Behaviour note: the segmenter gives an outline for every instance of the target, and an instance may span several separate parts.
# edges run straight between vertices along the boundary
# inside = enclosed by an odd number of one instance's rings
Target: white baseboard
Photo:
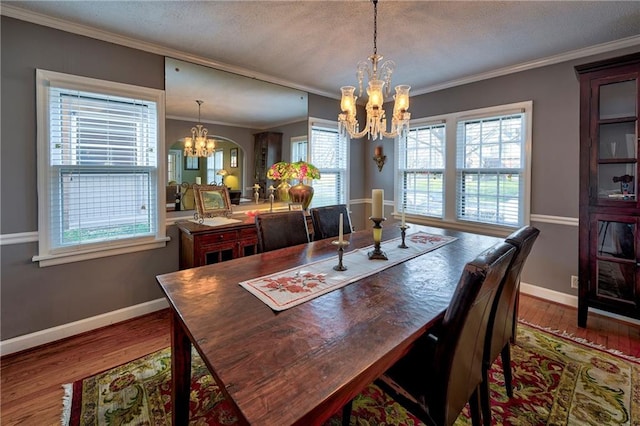
[[[151,301],[88,318],[81,320],[9,339],[0,341],[0,356],[6,355],[28,349],[102,327],[160,310],[168,307],[168,303],[165,298],[162,298]]]
[[[578,297],[576,296],[563,293],[537,286],[521,282],[520,289],[522,293],[533,296],[553,302],[577,308],[578,306]],[[592,312],[604,316],[636,325],[640,325],[640,320],[624,316],[594,308],[589,308],[589,312]],[[577,316],[576,318],[576,324],[577,322]]]

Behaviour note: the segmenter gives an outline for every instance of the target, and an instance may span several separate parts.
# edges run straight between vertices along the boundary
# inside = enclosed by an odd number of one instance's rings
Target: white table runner
[[[444,236],[431,234],[420,231],[406,236],[405,242],[408,248],[404,249],[398,247],[401,241],[400,237],[381,243],[381,250],[387,254],[388,260],[368,260],[368,252],[373,250],[373,245],[345,253],[343,257],[343,263],[348,269],[344,271],[336,271],[332,268],[338,263],[338,255],[327,259],[307,264],[269,275],[238,283],[275,311],[280,311],[290,308],[347,285],[358,280],[438,248],[454,241],[455,237]]]

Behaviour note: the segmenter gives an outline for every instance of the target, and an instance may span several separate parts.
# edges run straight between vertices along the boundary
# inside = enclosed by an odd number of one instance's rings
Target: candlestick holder
[[[374,222],[373,231],[374,249],[368,253],[368,258],[371,260],[388,260],[387,255],[380,248],[382,236],[382,222],[387,219],[383,217],[379,218],[370,217],[369,219]]]
[[[338,246],[338,257],[339,261],[337,265],[332,268],[337,271],[346,271],[347,267],[343,265],[343,257],[344,247],[348,246],[349,245],[349,241],[343,240],[342,241],[338,240],[334,240],[331,244]]]
[[[406,225],[402,224],[404,225],[400,225],[399,227],[401,231],[401,239],[402,241],[400,245],[397,246],[400,248],[404,248],[402,249],[410,248],[405,244],[406,230],[410,228],[410,226]]]

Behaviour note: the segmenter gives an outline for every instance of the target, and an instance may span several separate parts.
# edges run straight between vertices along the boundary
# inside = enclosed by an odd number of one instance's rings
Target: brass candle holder
[[[348,246],[349,245],[349,241],[343,240],[342,241],[338,240],[334,240],[331,244],[338,246],[338,257],[339,261],[337,265],[332,268],[337,271],[346,271],[347,267],[343,265],[343,257],[344,247]]]
[[[402,241],[400,245],[397,246],[400,248],[404,248],[402,249],[410,248],[405,244],[406,230],[410,228],[410,226],[406,225],[402,224],[404,225],[400,225],[399,227],[401,231],[401,239]]]
[[[380,248],[382,236],[382,222],[387,219],[383,217],[379,218],[370,217],[369,219],[374,222],[373,231],[374,249],[368,253],[368,258],[371,260],[388,260],[387,255]]]

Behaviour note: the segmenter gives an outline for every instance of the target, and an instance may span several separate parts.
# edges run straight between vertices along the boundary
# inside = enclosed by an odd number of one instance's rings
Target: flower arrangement
[[[309,163],[302,161],[292,163],[282,162],[274,163],[268,170],[266,176],[268,179],[279,180],[284,180],[297,179],[301,181],[305,179],[320,179],[320,172],[316,167]]]

